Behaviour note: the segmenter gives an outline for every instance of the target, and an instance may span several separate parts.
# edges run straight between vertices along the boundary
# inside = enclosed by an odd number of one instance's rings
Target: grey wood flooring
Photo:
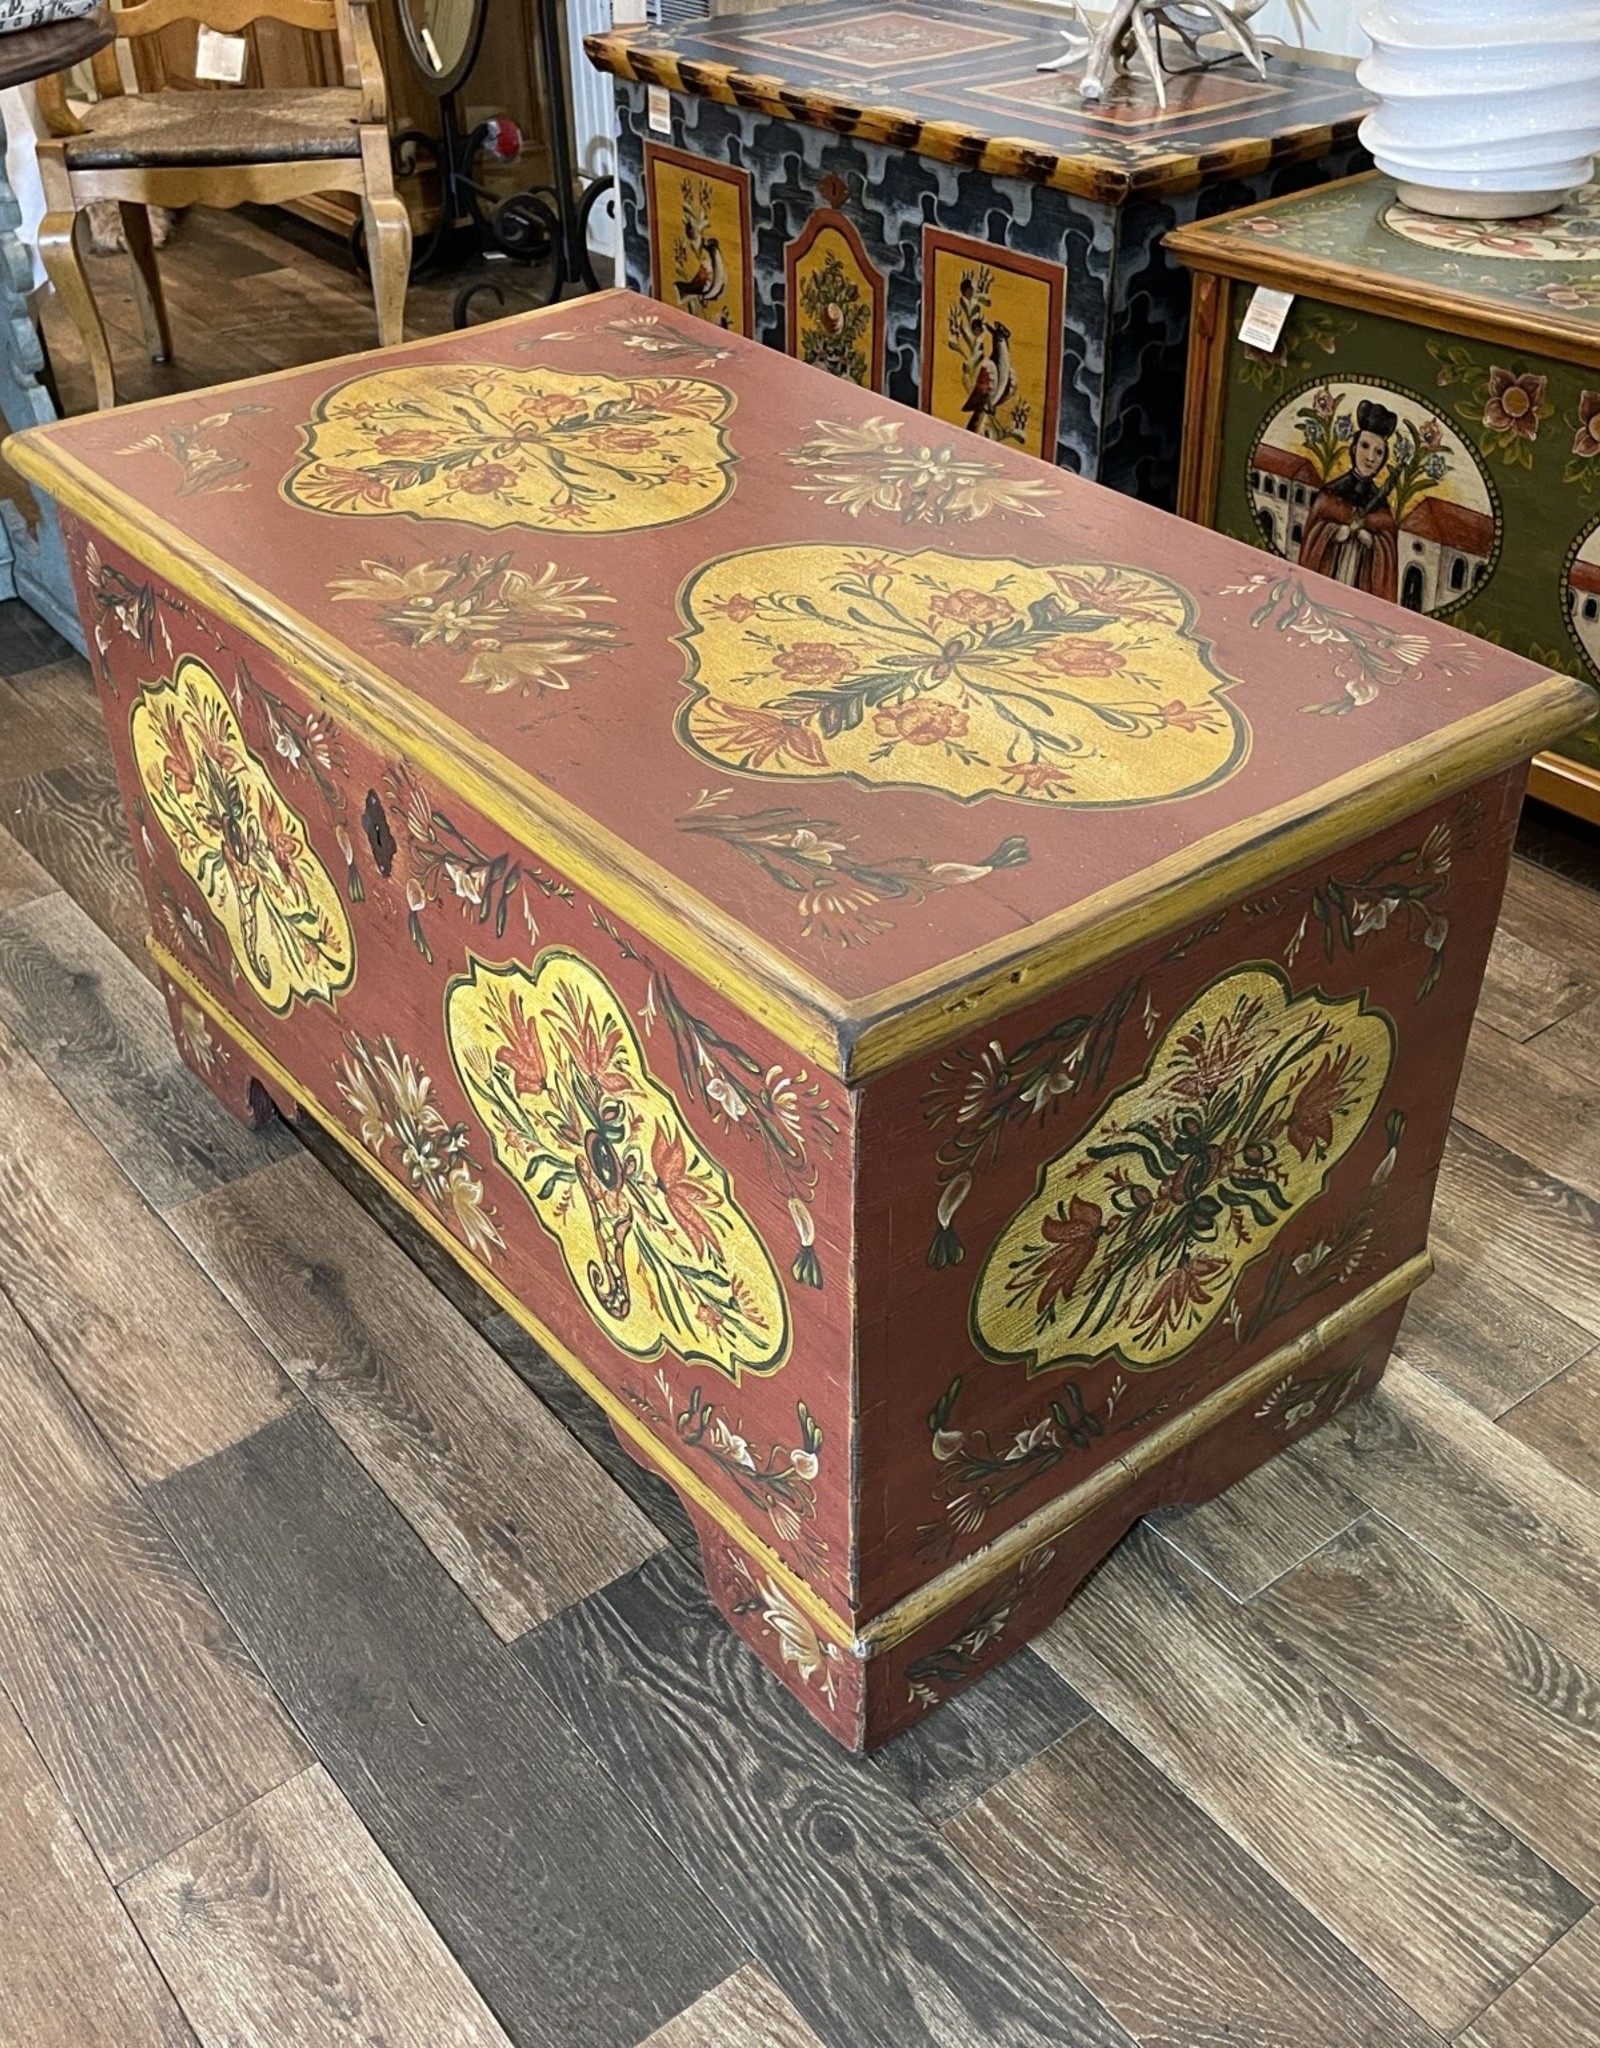
[[[342,1160],[283,1127],[246,1135],[177,1062],[142,952],[143,912],[86,671],[28,613],[0,606],[0,2048],[642,2048],[1595,2048],[1600,2032],[1600,1546],[1600,841],[1542,814],[1526,819],[1439,1195],[1437,1280],[1417,1297],[1378,1396],[1220,1501],[1143,1523],[1035,1646],[891,1748],[863,1762],[837,1751],[712,1614],[676,1500],[625,1457],[594,1407]],[[371,311],[349,272],[244,216],[190,220],[167,255],[181,361],[141,366],[131,299],[107,267],[107,312],[136,392],[367,344]],[[53,323],[68,401],[80,369]]]

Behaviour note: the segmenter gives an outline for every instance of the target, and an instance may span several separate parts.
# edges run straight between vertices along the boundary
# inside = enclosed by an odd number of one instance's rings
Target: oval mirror
[[[398,10],[402,27],[412,58],[431,91],[440,98],[458,88],[476,59],[483,32],[487,0],[401,0]]]

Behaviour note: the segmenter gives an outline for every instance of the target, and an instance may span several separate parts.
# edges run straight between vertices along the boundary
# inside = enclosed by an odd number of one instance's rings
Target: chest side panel
[[[851,1266],[847,1233],[852,1133],[847,1095],[640,932],[617,921],[550,863],[463,803],[424,755],[385,747],[328,709],[256,644],[150,577],[135,559],[68,522],[96,670],[157,944],[204,996],[290,1075],[302,1105],[355,1141],[378,1177],[407,1190],[463,1262],[508,1288],[558,1348],[575,1354],[684,1471],[809,1584],[843,1603],[847,1589]]]
[[[1516,770],[1469,789],[1183,931],[1140,948],[1063,990],[868,1085],[860,1115],[860,1341],[863,1605],[871,1614],[1045,1505],[1423,1251],[1434,1184],[1521,797]],[[1278,1419],[1289,1434],[1319,1418],[1295,1410]]]

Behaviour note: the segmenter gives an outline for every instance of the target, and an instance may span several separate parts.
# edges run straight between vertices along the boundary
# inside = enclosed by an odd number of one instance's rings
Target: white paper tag
[[[654,133],[671,134],[671,104],[668,90],[660,86],[652,85],[647,87],[647,114],[648,126]]]
[[[612,0],[612,20],[615,27],[642,25],[648,21],[648,0]]]
[[[197,38],[195,77],[201,81],[236,84],[243,79],[249,49],[248,39],[242,36],[230,36],[201,26]]]
[[[1238,330],[1238,338],[1250,346],[1269,352],[1276,348],[1286,319],[1294,301],[1295,294],[1261,286],[1254,291]]]

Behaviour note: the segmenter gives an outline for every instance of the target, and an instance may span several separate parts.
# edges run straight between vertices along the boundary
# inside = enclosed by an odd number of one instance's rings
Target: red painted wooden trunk
[[[325,1123],[603,1404],[628,1447],[676,1486],[700,1531],[710,1591],[741,1636],[844,1742],[870,1745],[910,1723],[1037,1632],[1139,1513],[1212,1494],[1336,1412],[1381,1373],[1408,1291],[1424,1277],[1431,1196],[1531,752],[1588,714],[1586,689],[1316,577],[1264,574],[1258,555],[619,293],[389,352],[61,425],[10,444],[18,466],[60,498],[178,1043],[195,1073],[244,1116],[270,1101]]]

